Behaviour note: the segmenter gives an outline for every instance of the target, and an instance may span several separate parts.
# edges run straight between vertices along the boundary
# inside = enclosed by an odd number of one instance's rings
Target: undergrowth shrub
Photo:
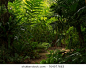
[[[40,43],[41,42],[51,42],[53,38],[53,32],[52,34],[51,30],[49,30],[48,26],[45,24],[39,23],[37,24],[33,27],[31,32],[32,32],[33,37],[34,36],[32,39],[32,41]]]
[[[68,48],[74,48],[72,49],[76,48],[79,48],[80,46],[79,47],[80,43],[78,39],[79,37],[77,32],[75,28],[73,26],[69,28],[66,32],[66,36],[65,41],[67,46],[65,47]]]
[[[79,50],[77,49],[76,51],[70,52],[63,54],[59,51],[53,52],[55,51],[51,51],[50,54],[49,54],[47,59],[45,60],[43,60],[39,63],[42,64],[82,64],[80,63],[85,64],[86,62],[86,58],[85,60],[86,56],[86,53],[81,53],[81,52],[80,48]],[[83,51],[82,50],[82,52],[83,52]]]
[[[18,17],[18,16],[14,14],[16,12],[12,10],[12,6],[7,13],[6,9],[5,11],[4,9],[5,9],[3,5],[2,8],[4,10],[0,10],[0,12],[3,14],[0,14],[1,15],[0,18],[0,42],[1,40],[0,45],[0,58],[1,56],[0,61],[0,63],[7,63],[11,62],[16,63],[21,63],[25,62],[21,60],[24,59],[27,55],[29,58],[33,58],[37,56],[37,52],[35,53],[34,51],[38,43],[36,42],[34,42],[30,41],[31,36],[29,37],[30,32],[29,34],[28,31],[27,26],[25,26],[21,24],[20,23],[20,19],[21,21],[22,17]]]
[[[37,52],[41,53],[46,51],[49,47],[50,47],[52,46],[48,43],[44,42],[43,43],[39,43],[36,47],[34,51]]]

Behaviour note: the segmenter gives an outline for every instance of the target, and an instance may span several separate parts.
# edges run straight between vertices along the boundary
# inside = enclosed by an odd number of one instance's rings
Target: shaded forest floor
[[[30,59],[30,62],[31,64],[40,63],[40,60],[41,62],[44,58],[45,60],[49,57],[46,56],[51,53],[49,51],[53,50],[56,51],[57,50],[69,52],[70,50],[69,49],[65,49],[65,47],[50,47],[50,49],[49,47],[47,51],[45,50],[44,52],[40,53],[39,54],[40,57],[37,59]],[[28,61],[27,59],[26,62]],[[72,51],[73,51],[73,50],[72,49]]]

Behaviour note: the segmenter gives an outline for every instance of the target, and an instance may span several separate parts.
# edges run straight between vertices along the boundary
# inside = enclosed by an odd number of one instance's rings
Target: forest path
[[[69,52],[70,50],[69,49],[65,49],[65,47],[50,47],[48,50],[48,51],[44,51],[43,53],[39,53],[40,57],[41,58],[35,59],[31,59],[30,62],[32,64],[38,63],[39,65],[40,61],[42,61],[44,58],[45,60],[49,57],[45,56],[51,53],[49,51],[54,50],[55,52],[57,50]]]

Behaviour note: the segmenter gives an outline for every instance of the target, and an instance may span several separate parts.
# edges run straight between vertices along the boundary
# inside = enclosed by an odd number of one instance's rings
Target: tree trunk
[[[84,43],[84,39],[82,34],[81,27],[80,25],[77,25],[76,29],[78,33],[79,37],[80,45],[80,47],[83,47]]]

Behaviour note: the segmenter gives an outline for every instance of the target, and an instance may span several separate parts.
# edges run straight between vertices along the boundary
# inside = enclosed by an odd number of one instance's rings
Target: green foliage
[[[43,7],[41,5],[42,4],[42,0],[41,1],[40,0],[35,0],[35,1],[31,0],[29,2],[28,0],[25,0],[24,4],[25,14],[24,15],[25,18],[27,18],[27,20],[29,23],[35,23],[41,21],[39,20],[40,18],[39,18],[40,12],[43,10],[41,8]],[[25,20],[26,20],[26,19]]]
[[[69,52],[62,55],[63,54],[59,51],[55,52],[50,52],[50,54],[48,56],[47,60],[43,60],[39,63],[42,64],[77,64],[86,63],[86,58],[85,60],[86,56],[86,53],[82,54],[84,53],[80,53],[81,50],[76,50],[78,51],[75,51],[71,53]],[[65,55],[65,56],[64,57],[64,55]]]
[[[9,2],[8,6],[8,10],[11,15],[12,16],[9,16],[8,20],[10,20],[5,23],[6,24],[5,26],[3,25],[4,21],[1,19],[0,21],[0,29],[1,27],[0,33],[1,31],[0,40],[1,40],[3,44],[1,46],[5,48],[6,48],[5,50],[3,49],[1,50],[6,52],[4,53],[8,53],[10,54],[6,54],[6,56],[0,59],[1,61],[2,59],[1,63],[10,62],[15,62],[13,63],[22,62],[21,60],[27,56],[30,56],[28,57],[33,58],[37,56],[37,51],[35,54],[35,51],[34,51],[38,43],[36,42],[30,41],[30,40],[32,37],[31,33],[29,32],[31,27],[30,26],[31,23],[29,22],[33,22],[32,18],[35,16],[36,17],[35,15],[39,14],[35,12],[38,12],[38,7],[39,9],[38,1],[40,5],[40,3],[39,0],[36,0],[37,2],[31,1],[25,1],[25,5],[23,2],[24,1],[19,0],[15,0],[13,3]],[[9,52],[7,52],[7,47],[4,47],[4,45],[5,43],[8,47]],[[4,13],[2,12],[3,15],[6,11],[4,10]],[[29,9],[32,10],[34,11],[30,11],[29,11]],[[31,6],[29,5],[31,2]],[[34,16],[30,16],[30,14],[32,15]],[[32,2],[33,2],[35,3],[33,4]],[[1,39],[5,38],[4,39],[4,40]],[[8,57],[9,59],[9,60],[7,59]],[[21,13],[23,12],[24,14]],[[3,51],[2,54],[3,56]],[[25,7],[22,7],[23,6]],[[33,13],[34,12],[34,15]],[[1,21],[2,20],[2,23]],[[28,21],[29,20],[31,21]],[[29,24],[26,24],[27,23]],[[23,56],[20,56],[21,55]],[[15,58],[12,58],[13,57]]]
[[[48,58],[47,60],[43,60],[39,63],[41,64],[45,64],[43,63],[48,64],[55,64],[58,60],[57,59],[63,56],[61,54],[57,54],[61,51],[57,50],[56,52],[51,50],[49,55],[48,56],[47,54]]]
[[[59,45],[58,46],[63,42],[62,40],[66,41],[63,43],[67,45],[66,47],[72,49],[70,48],[75,48],[76,51],[67,53],[66,56],[64,52],[62,54],[59,50],[55,51],[50,51],[50,54],[48,55],[48,59],[40,62],[41,64],[61,63],[85,63],[86,61],[84,56],[86,56],[86,55],[81,52],[84,51],[85,51],[85,47],[82,50],[76,48],[80,47],[81,49],[80,45],[82,42],[84,43],[83,46],[85,46],[86,45],[85,40],[86,42],[86,35],[85,37],[86,27],[85,29],[86,25],[86,16],[85,11],[86,13],[84,1],[80,0],[53,0],[55,1],[49,0],[9,0],[9,3],[8,0],[6,1],[2,1],[6,3],[4,5],[0,4],[0,41],[0,63],[25,63],[24,61],[28,59],[29,59],[28,62],[31,59],[39,58],[40,56],[37,54],[43,50],[47,50],[50,46],[51,48],[50,44],[51,44],[53,40],[56,40],[55,44]],[[50,5],[53,10],[52,12],[50,8],[50,7]],[[81,43],[79,43],[78,38],[79,38]],[[79,61],[77,60],[82,59]],[[83,37],[83,38],[81,37],[82,35]],[[53,2],[53,4],[51,3]],[[52,7],[51,5],[52,4]],[[64,34],[66,35],[63,35]],[[46,43],[43,43],[44,42]],[[83,41],[84,40],[84,42]]]
[[[42,48],[46,49],[50,47],[50,44],[45,42],[41,43],[39,43],[37,47],[39,49],[44,49]]]
[[[40,42],[38,43],[43,42],[51,42],[52,40],[51,39],[53,38],[52,34],[54,34],[50,31],[52,30],[49,30],[47,25],[45,24],[39,24],[41,23],[37,24],[33,27],[31,31],[33,36],[32,40],[36,42]],[[49,38],[50,37],[52,38]]]
[[[20,63],[21,63],[25,60],[23,60],[23,56],[18,55],[20,54],[15,53],[14,57],[8,57],[8,62]]]
[[[85,3],[84,1],[80,0],[56,0],[56,3],[53,3],[51,7],[51,8],[54,12],[55,13],[59,13],[57,14],[61,16],[61,18],[66,19],[66,23],[64,24],[63,22],[63,27],[65,28],[66,27],[68,29],[67,27],[74,26],[72,27],[76,28],[76,32],[79,34],[76,34],[76,37],[74,34],[73,36],[71,32],[69,36],[71,38],[69,40],[70,42],[68,42],[70,46],[71,42],[74,42],[71,44],[75,43],[74,44],[74,45],[78,45],[76,43],[78,43],[79,44],[80,41],[80,47],[81,45],[82,47],[85,43],[84,42],[84,35],[81,29],[81,27],[86,28],[84,27],[85,25],[86,20],[85,22],[86,15],[85,17],[85,15],[86,9],[84,8],[86,8]],[[64,30],[65,29],[62,29],[62,33]],[[77,40],[78,37],[79,41],[79,42]],[[75,36],[75,38],[73,37]],[[77,41],[75,42],[73,41]],[[61,22],[60,23],[61,25]]]
[[[74,48],[72,49],[76,48],[79,48],[79,39],[78,41],[79,36],[76,34],[78,34],[75,28],[73,26],[69,28],[66,32],[66,36],[65,41],[67,46],[65,47],[70,48]]]

